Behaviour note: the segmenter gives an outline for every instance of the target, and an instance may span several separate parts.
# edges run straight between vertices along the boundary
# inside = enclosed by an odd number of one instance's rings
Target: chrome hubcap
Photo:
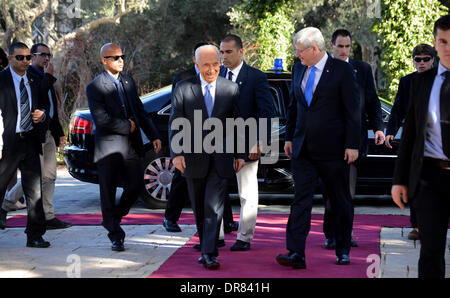
[[[163,157],[156,159],[149,163],[144,172],[144,182],[146,190],[152,197],[158,200],[166,201],[169,193],[175,169],[172,163],[170,158],[166,157]]]

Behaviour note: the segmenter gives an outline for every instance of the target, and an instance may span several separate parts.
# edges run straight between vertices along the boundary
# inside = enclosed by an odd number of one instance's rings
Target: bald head
[[[124,65],[124,56],[121,49],[118,45],[111,43],[107,43],[101,47],[100,53],[105,70],[115,77],[118,78],[119,74],[123,69]]]
[[[111,53],[118,51],[122,52],[120,47],[118,45],[111,43],[105,43],[101,48],[100,53],[101,57],[103,57],[111,55]]]

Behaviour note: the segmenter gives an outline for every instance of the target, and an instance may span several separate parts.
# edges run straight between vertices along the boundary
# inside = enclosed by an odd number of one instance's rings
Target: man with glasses
[[[0,72],[0,108],[3,114],[4,128],[3,141],[4,139],[3,157],[0,161],[0,203],[3,200],[8,183],[17,170],[21,171],[23,189],[26,197],[28,208],[27,226],[25,232],[27,236],[27,246],[43,248],[50,246],[49,242],[45,241],[42,237],[46,230],[45,218],[41,193],[41,172],[39,154],[43,152],[40,140],[44,127],[44,122],[46,118],[45,112],[48,108],[44,100],[40,100],[38,82],[27,72],[32,57],[29,49],[24,43],[16,42],[11,45],[8,50],[10,67]],[[0,228],[4,229],[6,225],[6,212],[1,208]]]
[[[432,68],[434,62],[434,58],[436,54],[434,48],[427,44],[419,44],[413,49],[412,56],[414,65],[417,71],[407,75],[401,78],[399,84],[395,100],[386,129],[386,146],[392,150],[392,142],[406,116],[407,109],[410,90],[411,80],[416,74],[426,71]],[[419,240],[419,231],[417,225],[416,215],[415,210],[412,204],[412,198],[410,198],[409,206],[410,210],[410,222],[413,228],[408,235],[408,239],[413,240]]]
[[[32,64],[27,71],[39,85],[42,98],[46,100],[49,107],[45,123],[46,129],[42,136],[43,152],[40,156],[42,176],[42,197],[47,229],[62,229],[71,227],[71,223],[62,221],[55,217],[53,203],[56,176],[57,172],[56,165],[56,148],[65,145],[66,139],[62,127],[59,121],[57,95],[53,86],[57,79],[53,75],[53,66],[50,60],[52,55],[48,46],[42,43],[31,46]],[[16,185],[9,192],[7,198],[5,198],[2,208],[7,211],[9,206],[15,206],[17,200],[23,196],[23,190],[20,179]]]
[[[144,188],[142,176],[141,157],[145,154],[141,133],[141,129],[152,142],[156,153],[160,152],[161,146],[160,136],[154,124],[148,116],[138,95],[136,85],[132,77],[123,73],[124,61],[125,57],[117,44],[108,43],[102,46],[100,53],[104,71],[93,80],[87,87],[87,94],[89,106],[96,127],[95,134],[95,142],[94,161],[98,166],[101,206],[103,219],[102,224],[108,231],[108,236],[112,243],[111,250],[116,251],[124,251],[124,245],[125,233],[120,226],[122,217],[126,215],[139,196],[140,191]],[[115,204],[116,196],[116,190],[120,183],[124,189],[119,203]]]

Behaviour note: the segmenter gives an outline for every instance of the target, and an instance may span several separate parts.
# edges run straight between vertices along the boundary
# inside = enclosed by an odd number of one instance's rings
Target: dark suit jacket
[[[204,139],[210,132],[209,130],[195,131],[194,122],[194,115],[195,111],[201,111],[201,121],[202,125],[208,117],[201,86],[199,75],[182,81],[177,84],[172,100],[172,108],[169,123],[169,136],[170,144],[177,133],[184,133],[179,130],[171,129],[172,124],[175,119],[184,118],[188,120],[191,127],[190,134],[190,152],[174,152],[172,146],[170,146],[172,158],[181,155],[185,156],[186,169],[182,176],[189,178],[204,178],[207,176],[211,159],[214,159],[217,171],[220,177],[225,178],[234,178],[233,158],[244,158],[243,154],[226,153],[226,140],[228,132],[223,134],[223,153],[213,153],[209,154],[205,152],[203,146],[201,146],[201,152],[196,153],[194,149],[195,143],[194,133],[201,134],[202,145]],[[219,76],[216,82],[216,89],[214,106],[211,117],[220,119],[225,130],[225,118],[236,118],[239,114],[237,103],[239,99],[239,90],[237,84],[230,81]],[[185,132],[183,135],[187,140],[188,136]]]
[[[131,76],[120,74],[124,91],[130,108],[130,113],[129,117],[133,117],[136,124],[136,129],[134,133],[130,134],[131,125],[123,110],[121,101],[116,87],[109,77],[108,72],[104,71],[87,86],[87,94],[89,106],[91,112],[96,126],[95,135],[95,144],[94,163],[111,154],[120,152],[124,157],[128,156],[129,138],[134,150],[141,156],[145,154],[140,130],[141,128],[151,142],[161,138],[152,120],[148,116],[138,95],[135,83]]]
[[[189,78],[193,77],[197,75],[197,73],[195,69],[195,66],[193,66],[176,74],[173,79],[172,86],[172,94],[173,94],[177,83],[188,78]]]
[[[58,147],[60,144],[60,137],[64,137],[64,132],[59,120],[58,109],[58,103],[57,96],[55,90],[53,86],[57,79],[53,76],[47,73],[41,71],[33,66],[30,66],[28,71],[31,76],[39,83],[40,87],[40,97],[44,100],[46,100],[49,102],[45,104],[49,107],[46,114],[46,119],[45,123],[46,129],[50,130],[51,133],[55,141],[55,145]],[[51,98],[53,105],[54,115],[53,113],[53,118],[50,118],[49,112],[50,108],[50,99],[48,95],[49,90],[51,93]],[[45,134],[44,136],[44,140],[40,140],[45,143]]]
[[[308,107],[301,86],[302,79],[307,68],[299,62],[294,65],[292,72],[292,84],[287,119],[285,140],[293,142],[292,158],[297,159],[305,142],[311,158],[319,160],[343,160],[345,149],[358,149],[360,144],[361,118],[358,90],[354,80],[352,67],[347,63],[329,56],[319,82],[314,93],[310,106]]]
[[[402,124],[402,123],[406,116],[408,104],[409,96],[411,81],[412,77],[416,75],[417,71],[412,73],[405,76],[400,79],[397,93],[395,99],[394,104],[392,108],[388,123],[386,127],[386,135],[396,135],[398,131]]]
[[[239,87],[239,99],[238,103],[240,115],[243,119],[254,118],[259,125],[259,118],[268,118],[266,141],[270,143],[270,130],[271,126],[270,119],[275,117],[275,109],[272,95],[269,88],[269,84],[267,80],[267,76],[261,71],[248,65],[244,62],[236,81]],[[247,130],[245,147],[246,151],[246,161],[248,161],[249,145],[248,132]],[[227,68],[222,68],[220,74],[224,78],[228,72]],[[257,137],[259,140],[259,130],[258,128]]]
[[[408,197],[414,197],[418,188],[423,162],[426,136],[426,127],[429,103],[431,91],[437,72],[437,67],[417,74],[411,78],[410,93],[408,108],[405,123],[403,127],[402,137],[400,145],[394,173],[393,184],[408,185]]]
[[[15,139],[18,111],[17,100],[12,75],[9,67],[0,72],[0,107],[2,114],[4,123],[3,144],[4,142],[3,151],[3,159],[7,159],[9,155],[13,155],[15,151],[15,145],[14,141]],[[30,85],[32,101],[31,111],[38,109],[47,111],[48,107],[45,102],[45,100],[41,100],[39,96],[39,84],[27,71],[27,75]],[[37,124],[33,123],[33,129],[31,134],[35,141],[35,149],[40,155],[42,152],[42,148],[40,140],[45,132],[44,122],[38,123]]]
[[[353,66],[353,72],[357,83],[360,96],[361,120],[361,136],[360,149],[359,151],[361,156],[366,156],[368,149],[368,129],[370,128],[375,132],[379,130],[383,131],[384,127],[381,110],[381,105],[377,95],[372,71],[371,66],[367,63],[359,60],[349,59],[349,63]]]

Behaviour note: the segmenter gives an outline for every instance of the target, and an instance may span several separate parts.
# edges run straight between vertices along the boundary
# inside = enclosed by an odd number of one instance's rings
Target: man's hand
[[[392,198],[396,205],[400,207],[402,209],[406,208],[405,207],[403,203],[407,203],[408,202],[407,193],[408,189],[407,186],[403,185],[393,185],[391,189],[391,192]]]
[[[154,147],[155,153],[158,153],[161,149],[162,145],[161,147],[161,140],[159,139],[157,139],[152,142],[152,143]]]
[[[53,63],[48,62],[45,66],[44,64],[44,73],[49,73],[47,74],[53,75],[54,73],[54,68],[52,64]]]
[[[345,149],[345,153],[344,160],[347,160],[349,165],[350,164],[353,163],[358,157],[359,153],[358,149]]]
[[[136,125],[134,121],[130,118],[131,119],[127,119],[129,120],[131,124],[130,133],[134,133],[134,132],[136,129]]]
[[[377,131],[376,131],[374,136],[375,140],[375,144],[378,145],[382,145],[385,141],[385,136],[383,132],[384,131],[379,130]]]
[[[184,173],[184,171],[186,168],[186,166],[184,156],[181,155],[176,157],[172,160],[173,165],[181,172]]]
[[[245,160],[243,159],[235,159],[234,162],[234,168],[236,173],[238,173],[242,168],[245,164]]]
[[[39,122],[43,121],[44,117],[45,117],[45,113],[43,111],[36,109],[35,111],[31,113],[32,117],[32,121],[35,123],[39,123]]]
[[[250,153],[248,157],[252,160],[256,160],[260,158],[262,150],[262,146],[256,144],[251,148]]]
[[[66,138],[65,136],[61,136],[60,138],[60,142],[59,147],[62,148],[66,143]]]
[[[290,141],[286,141],[285,144],[284,148],[285,154],[289,157],[287,158],[291,159],[292,149],[292,142]]]
[[[386,137],[385,144],[388,148],[392,149],[392,147],[391,143],[394,139],[394,135],[387,135]]]

